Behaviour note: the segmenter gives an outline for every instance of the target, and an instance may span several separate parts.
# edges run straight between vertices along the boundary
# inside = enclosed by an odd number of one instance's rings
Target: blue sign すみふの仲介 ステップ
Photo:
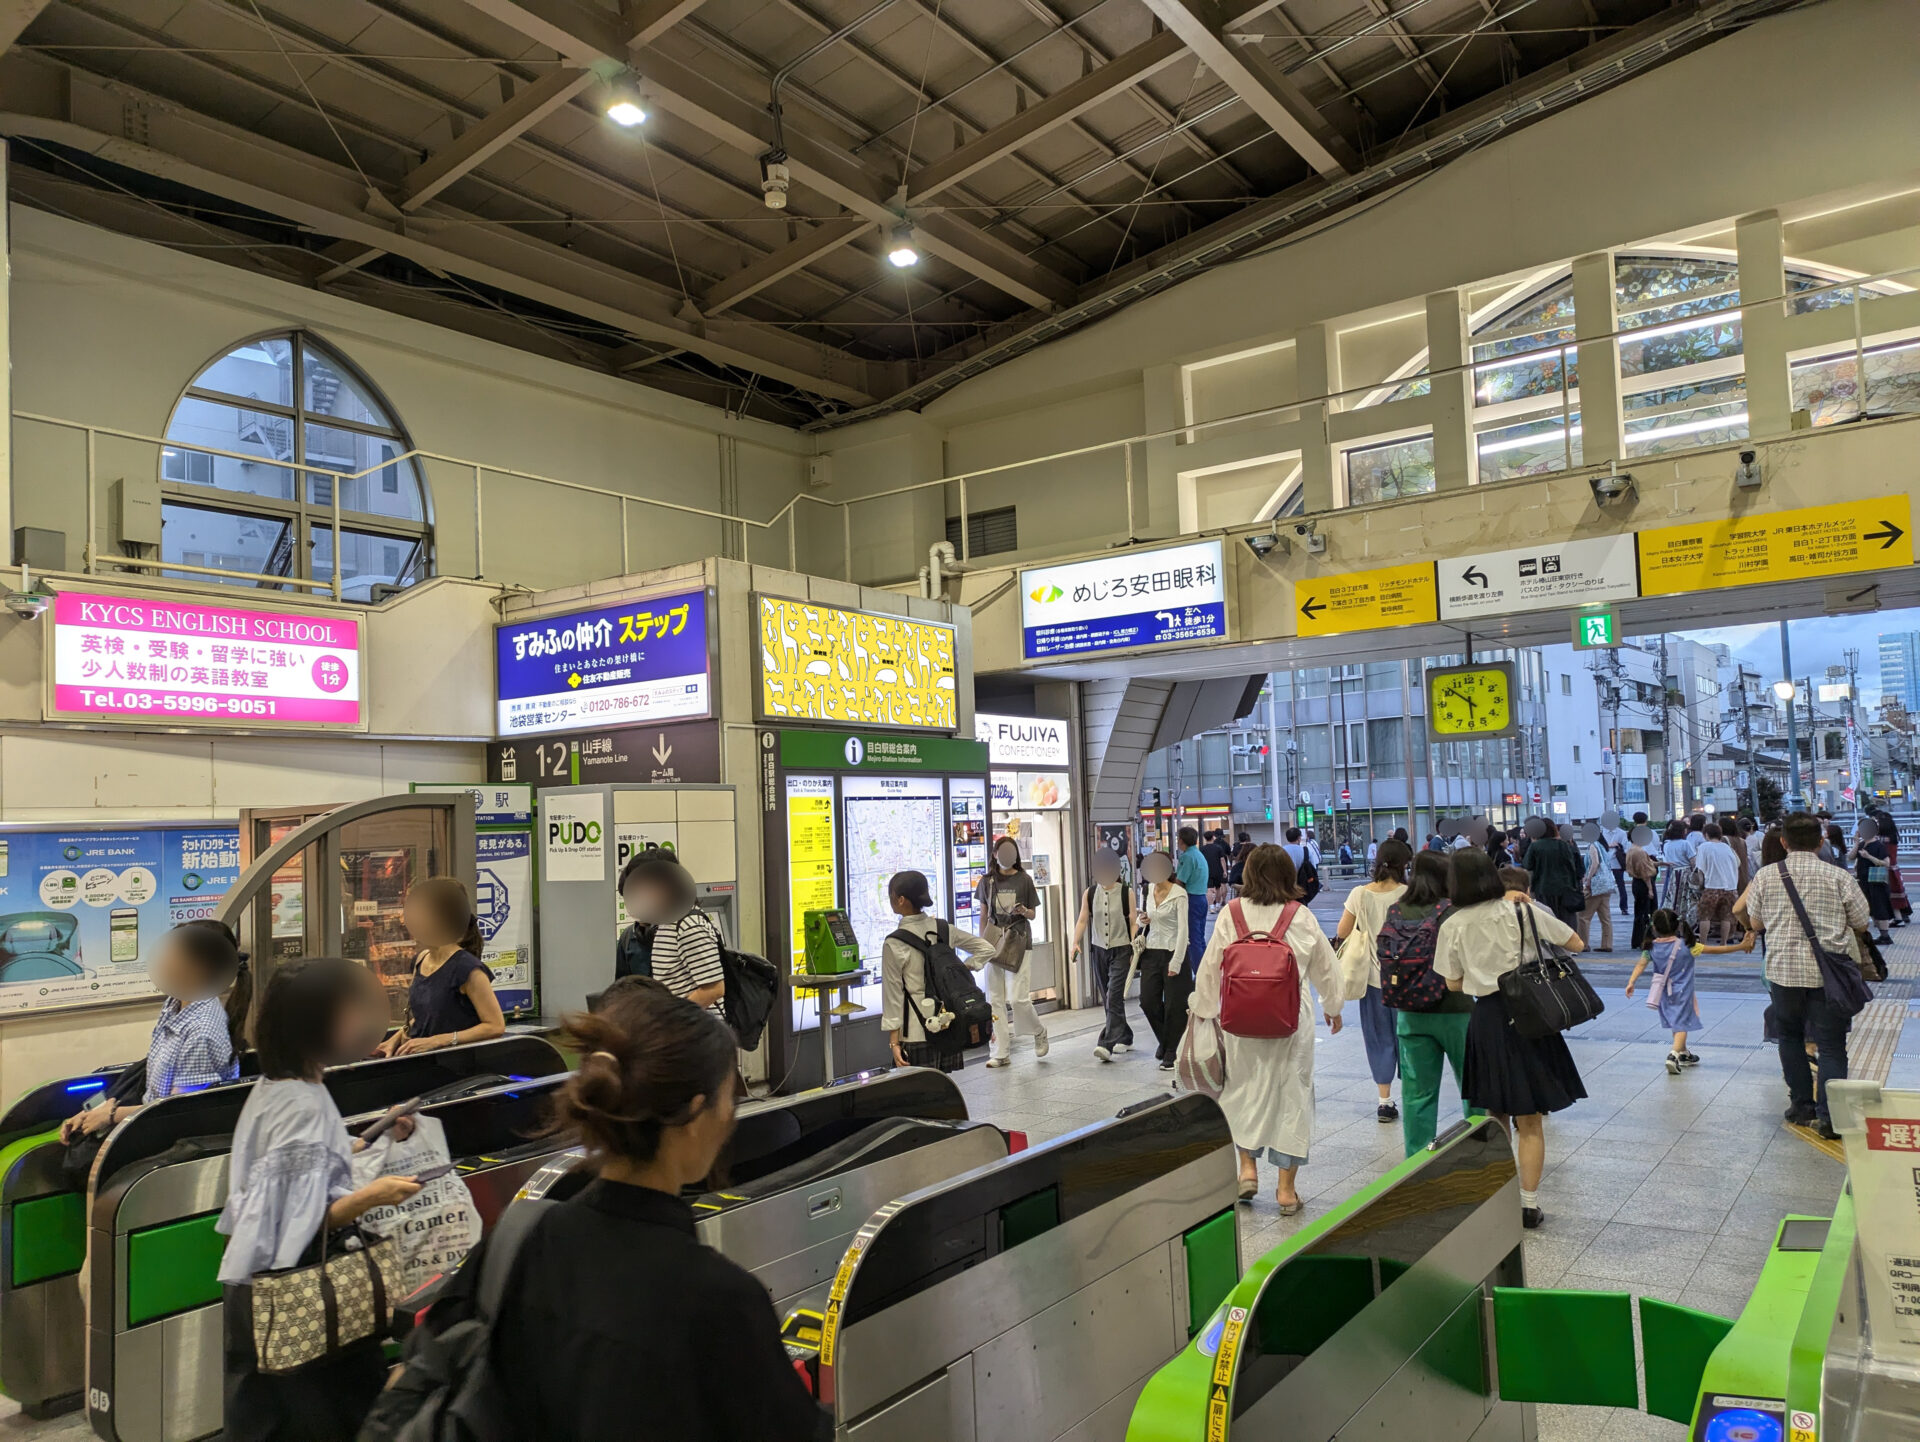
[[[1116,552],[1109,557],[1023,570],[1020,577],[1024,657],[1038,659],[1121,649],[1225,639],[1228,633],[1223,542],[1216,539],[1165,548]]]
[[[705,592],[697,591],[623,602],[605,607],[501,626],[497,630],[497,729],[502,736],[617,724],[700,717],[709,713],[709,659]]]
[[[174,925],[212,915],[223,895],[236,883],[240,868],[238,828],[214,825],[197,827],[118,827],[111,829],[6,829],[0,832],[0,1010],[22,1010],[124,1000],[152,995],[146,971],[159,938]]]

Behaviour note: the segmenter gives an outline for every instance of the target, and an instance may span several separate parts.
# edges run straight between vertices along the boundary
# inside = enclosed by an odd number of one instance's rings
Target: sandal
[[[1278,1202],[1278,1214],[1283,1217],[1290,1217],[1298,1214],[1304,1209],[1304,1200],[1296,1200],[1292,1202]]]
[[[1238,1186],[1238,1198],[1242,1201],[1249,1201],[1257,1194],[1258,1186],[1257,1178],[1249,1178],[1241,1177]]]

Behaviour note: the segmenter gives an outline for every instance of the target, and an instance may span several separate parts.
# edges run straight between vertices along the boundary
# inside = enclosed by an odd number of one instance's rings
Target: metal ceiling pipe
[[[896,4],[898,0],[880,0],[872,8],[835,31],[827,35],[778,70],[772,78],[770,89],[770,108],[773,120],[773,150],[781,153],[785,152],[781,102],[781,92],[787,81],[804,63],[848,38],[868,22]]]

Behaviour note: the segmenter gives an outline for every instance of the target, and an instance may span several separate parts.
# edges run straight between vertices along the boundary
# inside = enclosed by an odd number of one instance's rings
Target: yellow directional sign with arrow
[[[1641,594],[1651,596],[1788,580],[1824,577],[1908,566],[1914,563],[1910,498],[1897,495],[1880,501],[1856,501],[1641,531],[1637,534]]]
[[[1296,581],[1294,589],[1296,631],[1300,637],[1320,637],[1356,631],[1436,622],[1438,614],[1437,590],[1433,563],[1425,562]]]

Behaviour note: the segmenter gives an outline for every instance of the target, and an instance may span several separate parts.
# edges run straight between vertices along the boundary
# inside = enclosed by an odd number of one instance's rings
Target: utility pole
[[[1285,823],[1283,817],[1291,812],[1291,797],[1283,798],[1281,787],[1281,769],[1278,714],[1277,674],[1270,671],[1268,679],[1267,710],[1268,759],[1269,783],[1275,842],[1284,835]],[[1290,711],[1296,703],[1290,689],[1289,703]]]
[[[1787,713],[1787,736],[1791,767],[1791,794],[1787,805],[1791,811],[1805,810],[1801,786],[1802,775],[1798,748],[1796,710],[1789,635],[1789,623],[1784,617],[1779,623],[1783,680]]]
[[[1667,793],[1670,817],[1684,814],[1684,807],[1675,803],[1685,798],[1675,798],[1673,794],[1675,769],[1669,732],[1669,709],[1670,697],[1668,663],[1668,635],[1663,632],[1660,637],[1659,663],[1660,725],[1663,777],[1663,790]]]
[[[1846,705],[1847,723],[1846,737],[1848,762],[1855,795],[1855,815],[1864,813],[1868,808],[1866,791],[1870,780],[1866,746],[1859,727],[1859,709],[1857,705],[1857,675],[1859,654],[1857,649],[1849,648],[1844,652],[1848,678]]]
[[[1344,800],[1346,813],[1346,837],[1350,841],[1352,836],[1351,823],[1352,819],[1351,788],[1352,773],[1351,734],[1348,728],[1347,697],[1344,674],[1346,668],[1343,664],[1337,670],[1335,684],[1339,685],[1341,743],[1339,751],[1342,762],[1342,773],[1339,792],[1329,798],[1330,813],[1336,800]],[[1332,848],[1336,853],[1341,837],[1336,826]],[[1364,678],[1364,662],[1361,668]]]
[[[1749,784],[1747,788],[1741,788],[1745,795],[1744,801],[1737,800],[1737,805],[1746,805],[1758,821],[1757,792],[1757,760],[1753,751],[1750,724],[1750,715],[1744,691],[1744,671],[1736,670],[1735,691],[1739,725]]]

